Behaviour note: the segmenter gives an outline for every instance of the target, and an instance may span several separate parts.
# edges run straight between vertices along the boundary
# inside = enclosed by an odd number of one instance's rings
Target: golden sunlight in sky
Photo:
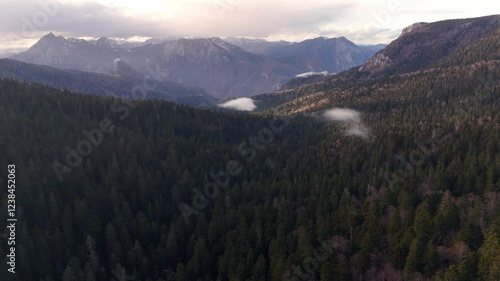
[[[142,0],[138,1],[130,0],[98,0],[97,2],[102,5],[111,8],[116,9],[120,9],[123,13],[123,15],[132,17],[139,16],[153,16],[157,18],[170,18],[176,14],[184,10],[190,0],[177,1],[167,0]]]
[[[67,37],[106,37],[126,39],[134,38],[201,37],[238,37],[261,38],[275,40],[302,41],[320,36],[329,37],[337,37],[344,36],[358,44],[389,43],[399,35],[402,29],[416,22],[430,22],[448,19],[476,17],[491,15],[500,11],[500,1],[482,0],[471,1],[399,0],[249,0],[47,0],[24,0],[3,2],[0,11],[0,50],[6,50],[27,48],[41,37],[50,32]],[[55,12],[47,12],[54,4],[58,7]]]

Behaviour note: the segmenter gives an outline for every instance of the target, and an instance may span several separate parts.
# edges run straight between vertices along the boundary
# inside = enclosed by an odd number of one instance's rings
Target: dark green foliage
[[[35,84],[31,85],[9,80],[0,81],[0,167],[16,164],[18,215],[18,280],[308,280],[379,280],[376,276],[390,276],[395,280],[498,280],[500,233],[500,102],[497,83],[500,72],[498,60],[471,65],[429,70],[408,75],[385,77],[342,88],[317,85],[324,93],[274,108],[277,113],[301,112],[303,105],[318,111],[334,105],[356,108],[366,113],[364,120],[371,129],[370,140],[344,136],[340,127],[309,117],[296,115],[283,117],[289,123],[264,146],[257,135],[270,126],[273,116],[240,114],[202,110],[160,101],[131,101],[75,94]],[[75,149],[86,136],[81,132],[95,130],[106,117],[114,127],[79,165],[63,170],[61,183],[53,169],[54,160],[68,166],[66,146]],[[243,169],[229,178],[227,186],[221,177],[213,179],[231,161],[238,161]],[[216,197],[199,200],[207,184],[215,182],[221,186]],[[203,205],[190,215],[183,216],[179,204],[187,208]],[[0,280],[8,280],[4,268],[6,264],[4,256],[0,268]],[[5,221],[5,201],[0,202],[0,219]],[[0,181],[6,182],[6,170],[0,168]],[[415,155],[420,151],[424,158],[417,162]],[[6,252],[6,243],[1,243],[0,250]]]
[[[0,107],[2,136],[0,143],[4,156],[0,164],[15,163],[18,168],[18,202],[22,209],[18,249],[21,280],[51,279],[56,280],[110,280],[118,275],[137,280],[233,280],[279,280],[290,269],[290,278],[308,275],[326,280],[332,276],[342,276],[346,280],[384,269],[380,265],[391,261],[396,271],[421,272],[429,278],[450,266],[443,275],[495,276],[492,252],[486,250],[479,223],[491,225],[500,214],[493,203],[498,193],[500,148],[497,141],[500,136],[495,126],[500,120],[497,112],[485,105],[481,113],[492,117],[484,126],[465,127],[418,168],[422,171],[399,184],[400,189],[381,191],[387,187],[382,177],[375,195],[361,188],[383,174],[372,172],[392,163],[381,148],[388,147],[405,154],[412,149],[412,138],[386,134],[385,138],[374,137],[370,143],[341,136],[336,129],[307,118],[290,118],[288,126],[248,162],[236,151],[239,144],[269,125],[270,118],[196,110],[186,107],[162,102],[140,102],[123,121],[110,110],[114,100],[54,91],[50,88],[5,80],[0,83],[2,103]],[[56,158],[64,163],[66,145],[75,146],[83,137],[80,131],[95,128],[106,115],[116,127],[71,173],[64,173],[64,182],[59,182],[51,166]],[[209,172],[222,170],[231,158],[244,164],[243,172],[230,178],[230,184],[187,224],[177,207],[180,203],[191,204],[194,188],[201,190],[210,179]],[[492,166],[491,191],[482,186],[454,189],[451,182],[446,184],[454,194],[433,186],[427,195],[419,191],[428,180],[443,175],[450,179],[463,177],[463,171],[439,163],[457,161],[459,167],[466,167],[471,155],[481,155],[481,147],[489,148],[488,165],[475,164],[475,170],[462,180],[472,185]],[[322,247],[317,238],[338,243],[337,248],[309,272],[303,263]],[[471,252],[457,261],[458,251],[454,241],[462,241]],[[383,117],[376,129],[393,130],[380,124],[391,124],[396,115]],[[495,246],[495,235],[490,234],[484,242]],[[265,163],[270,156],[274,161],[273,169]]]

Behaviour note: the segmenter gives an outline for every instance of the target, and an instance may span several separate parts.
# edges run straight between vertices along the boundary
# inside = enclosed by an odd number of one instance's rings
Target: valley
[[[298,42],[229,36],[225,37],[151,39],[133,43],[102,37],[94,39],[71,39],[49,33],[28,50],[0,62],[0,168],[15,164],[16,209],[15,252],[1,239],[0,252],[15,253],[16,274],[8,270],[8,254],[1,256],[0,280],[52,280],[75,281],[139,280],[152,281],[196,280],[249,280],[460,281],[500,281],[500,15],[413,23],[388,44],[356,45],[345,37],[317,37]],[[8,221],[8,200],[1,200],[0,220]],[[6,183],[12,170],[0,169],[0,181]],[[249,3],[244,2],[234,10],[234,16]],[[1,198],[8,198],[8,189],[1,189]]]

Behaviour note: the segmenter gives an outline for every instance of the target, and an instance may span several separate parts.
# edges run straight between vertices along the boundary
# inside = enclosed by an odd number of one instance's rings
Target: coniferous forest
[[[18,280],[396,280],[498,280],[500,272],[500,123],[497,72],[489,72],[487,66],[452,70],[442,74],[422,73],[396,82],[384,79],[362,86],[339,105],[365,111],[364,121],[372,129],[369,140],[343,135],[342,128],[313,115],[254,115],[198,109],[161,101],[132,101],[76,94],[40,85],[4,80],[0,82],[1,150],[5,153],[0,165],[15,164],[18,208]],[[5,270],[0,270],[3,280],[9,280]],[[6,182],[6,170],[1,171],[2,182]],[[2,217],[7,206],[2,202]]]
[[[133,84],[142,82],[141,75],[132,77],[88,74],[3,60],[0,84],[0,182],[7,188],[0,188],[0,221],[9,223],[0,233],[0,280],[13,281],[256,281],[277,280],[434,281],[500,281],[500,16],[475,19],[421,23],[404,30],[400,37],[363,65],[335,75],[316,75],[292,79],[280,92],[252,97],[259,109],[254,112],[236,112],[212,105],[214,98],[201,89],[170,82],[159,83],[148,99],[133,99]],[[8,271],[15,254],[15,275]],[[123,95],[104,96],[110,88]],[[15,217],[15,240],[9,226]],[[133,72],[124,61],[122,72]],[[227,47],[221,39],[210,39]],[[51,40],[65,42],[53,35]],[[156,50],[158,45],[145,45]]]

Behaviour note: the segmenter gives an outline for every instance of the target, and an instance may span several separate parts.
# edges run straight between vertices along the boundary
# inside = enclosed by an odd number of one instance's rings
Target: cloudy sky
[[[423,21],[428,22],[446,19],[484,16],[500,11],[500,2],[487,0],[466,1],[404,0],[282,0],[120,0],[0,0],[0,54],[28,47],[45,34],[50,32],[67,37],[98,37],[103,36],[136,39],[147,37],[192,37],[233,36],[256,37],[274,40],[282,39],[293,41],[299,41],[320,36],[332,37],[345,36],[356,43],[363,44],[388,43],[400,34],[401,29],[413,23]]]

